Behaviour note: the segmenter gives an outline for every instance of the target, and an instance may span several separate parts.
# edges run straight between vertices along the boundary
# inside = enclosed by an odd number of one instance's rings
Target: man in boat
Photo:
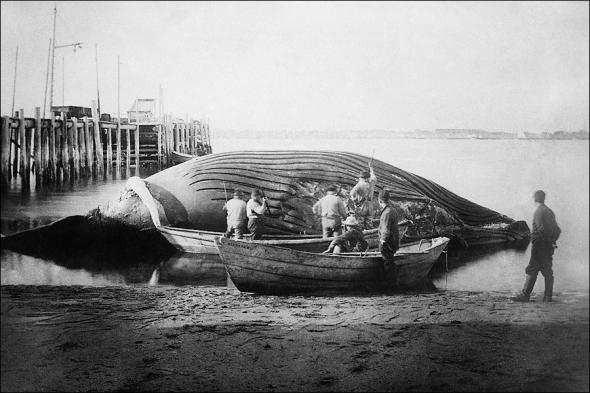
[[[543,300],[545,302],[551,302],[553,289],[554,277],[552,267],[552,257],[554,253],[554,249],[557,248],[556,242],[560,236],[561,230],[557,224],[554,212],[544,204],[545,198],[545,194],[541,189],[534,193],[534,202],[537,207],[534,213],[531,236],[532,244],[530,261],[525,270],[526,276],[524,286],[521,292],[511,299],[516,301],[527,302],[534,287],[539,271],[544,276],[545,290]]]
[[[243,193],[239,190],[234,190],[233,197],[231,200],[227,201],[223,208],[227,213],[227,229],[223,236],[229,238],[234,232],[236,238],[241,239],[246,228],[246,222],[247,218],[246,211],[246,202],[242,199]]]
[[[378,202],[381,209],[380,220],[378,232],[379,238],[379,250],[385,260],[391,262],[393,260],[395,253],[399,248],[399,241],[398,218],[396,211],[390,204],[390,196],[388,190],[382,190],[378,196]]]
[[[351,215],[344,221],[345,233],[333,239],[327,250],[322,253],[331,253],[338,254],[342,252],[360,252],[368,250],[369,244],[365,239],[362,230],[358,221],[355,217]]]
[[[346,208],[343,201],[337,195],[337,185],[330,185],[327,189],[327,195],[326,195],[320,199],[313,205],[312,210],[316,215],[321,217],[321,221],[323,237],[324,238],[335,236],[339,236],[342,232],[342,219],[347,216]]]
[[[256,189],[252,192],[250,200],[247,203],[246,207],[246,211],[248,220],[248,228],[251,234],[251,240],[257,240],[261,238],[264,230],[263,221],[263,217],[264,213],[267,209],[267,203],[266,205],[267,198],[263,196],[261,190]]]
[[[370,229],[374,226],[372,221],[373,213],[373,202],[372,202],[374,191],[374,187],[377,180],[373,170],[372,166],[369,166],[369,171],[365,170],[362,170],[359,175],[359,179],[357,183],[350,192],[350,201],[352,205],[352,210],[354,214],[358,219],[363,229]]]

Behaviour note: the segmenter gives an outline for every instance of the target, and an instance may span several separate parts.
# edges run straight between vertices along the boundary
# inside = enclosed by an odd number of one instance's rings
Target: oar
[[[373,149],[372,152],[372,154],[368,165],[370,169],[372,166],[372,165],[374,154],[374,150],[376,149]]]
[[[223,182],[225,196],[226,204],[228,200],[227,196],[227,192],[225,184],[225,182]]]

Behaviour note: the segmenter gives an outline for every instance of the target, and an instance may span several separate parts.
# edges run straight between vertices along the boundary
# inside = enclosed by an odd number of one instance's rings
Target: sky
[[[32,117],[35,106],[43,107],[49,43],[52,33],[54,3],[57,7],[56,42],[60,45],[83,42],[82,49],[60,48],[55,51],[54,105],[88,106],[97,97],[96,50],[98,54],[98,78],[102,112],[117,114],[117,56],[120,56],[120,105],[122,116],[131,106],[135,98],[157,98],[162,85],[164,111],[175,116],[209,120],[212,129],[241,130],[311,130],[326,131],[380,129],[401,131],[467,128],[512,132],[575,131],[589,127],[589,2],[141,2],[45,2],[1,1],[1,114],[11,114],[17,45],[19,49],[14,106]]]

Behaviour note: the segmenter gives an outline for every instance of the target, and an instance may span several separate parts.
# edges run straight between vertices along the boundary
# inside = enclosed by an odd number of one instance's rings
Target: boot
[[[530,298],[530,295],[534,287],[536,280],[537,277],[532,275],[527,274],[526,277],[523,289],[518,295],[511,298],[512,300],[522,302],[528,302]]]
[[[545,277],[545,290],[543,300],[545,302],[551,302],[552,300],[554,277],[552,276],[550,277]]]

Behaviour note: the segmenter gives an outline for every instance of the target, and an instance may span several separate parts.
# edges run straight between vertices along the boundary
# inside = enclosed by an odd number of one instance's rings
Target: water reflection
[[[149,284],[151,279],[153,284],[227,286],[227,276],[220,258],[216,255],[177,254],[163,259],[151,258],[145,255],[132,260],[128,258],[124,260],[95,254],[49,260],[26,255],[7,250],[1,250],[1,285],[76,285],[95,286],[141,284]],[[159,277],[153,281],[155,271]]]
[[[226,286],[227,282],[227,275],[223,264],[219,255],[205,254],[176,254],[161,263],[158,269],[159,273],[158,284],[191,285],[203,285]]]

